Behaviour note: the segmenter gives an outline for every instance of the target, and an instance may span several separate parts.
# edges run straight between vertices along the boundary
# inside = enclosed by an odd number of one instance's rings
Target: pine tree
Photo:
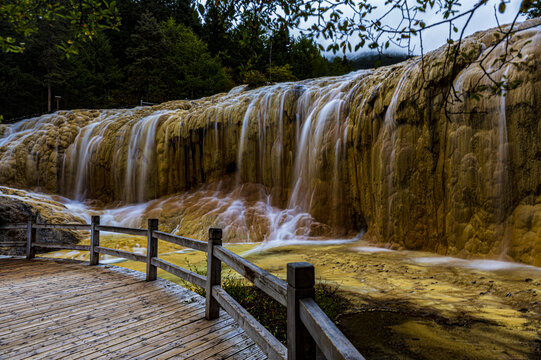
[[[133,46],[126,49],[128,57],[133,62],[127,67],[128,76],[128,87],[135,100],[142,99],[146,101],[157,102],[161,100],[161,94],[157,94],[152,91],[160,81],[159,73],[164,64],[163,60],[166,46],[162,29],[154,16],[150,12],[146,11],[141,16],[135,33],[131,35]]]

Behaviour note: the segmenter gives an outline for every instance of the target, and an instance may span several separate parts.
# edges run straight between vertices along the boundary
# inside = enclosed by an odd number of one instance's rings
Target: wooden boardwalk
[[[0,359],[170,359],[266,359],[266,357],[230,316],[221,309],[219,318],[211,321],[205,320],[205,300],[196,294],[165,280],[145,282],[144,274],[116,267],[87,265],[46,260],[0,259]]]

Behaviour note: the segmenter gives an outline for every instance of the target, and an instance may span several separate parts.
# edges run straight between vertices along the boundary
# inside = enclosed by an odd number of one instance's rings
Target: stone
[[[270,225],[259,215],[267,201],[275,206],[311,215],[298,222],[297,235],[340,236],[366,231],[365,238],[401,248],[423,250],[465,257],[503,258],[541,266],[541,46],[540,19],[519,23],[508,45],[522,50],[523,61],[498,68],[492,65],[505,50],[503,43],[492,50],[498,28],[477,33],[463,40],[463,49],[474,61],[458,58],[455,74],[445,65],[446,46],[425,55],[423,63],[416,57],[400,64],[334,77],[280,84],[189,101],[174,101],[155,106],[123,110],[72,110],[0,127],[1,141],[10,133],[11,139],[0,146],[0,183],[25,189],[37,189],[78,199],[95,199],[104,204],[137,203],[171,196],[233,178],[232,192],[256,186],[258,191],[245,191],[248,220],[232,227],[228,236],[261,240],[268,238]],[[482,58],[496,81],[507,79],[519,84],[502,96],[492,96],[491,89],[477,90],[476,84],[491,86],[478,63]],[[198,227],[210,225],[219,217],[190,216],[182,224],[193,234]],[[457,92],[448,92],[451,83]]]

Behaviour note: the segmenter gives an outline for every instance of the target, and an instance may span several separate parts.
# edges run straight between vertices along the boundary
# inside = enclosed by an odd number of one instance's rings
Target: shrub
[[[286,307],[282,305],[244,279],[233,276],[230,269],[225,276],[222,276],[222,287],[231,296],[282,343],[286,344],[287,324],[287,312]],[[338,293],[339,287],[320,281],[315,285],[315,301],[332,321],[336,323],[341,315],[349,307],[349,301]],[[206,296],[206,290],[187,282],[182,281],[183,286],[196,293],[204,297]],[[206,269],[193,266],[188,263],[188,269],[201,275],[206,275]]]
[[[273,82],[282,82],[295,81],[298,79],[293,75],[292,70],[292,68],[290,64],[285,64],[287,65],[279,66],[273,66],[268,69],[269,79]]]
[[[265,85],[267,81],[265,77],[262,73],[257,70],[249,70],[244,73],[243,77],[243,81],[251,88],[256,88]]]

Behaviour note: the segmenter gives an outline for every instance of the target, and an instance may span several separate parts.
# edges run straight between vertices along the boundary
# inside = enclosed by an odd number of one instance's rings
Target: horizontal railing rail
[[[2,225],[0,226],[0,230],[15,230],[19,229],[22,230],[27,228],[27,223],[18,223],[14,224],[8,224]]]
[[[180,236],[158,231],[153,231],[153,235],[158,239],[172,243],[181,246],[205,252],[207,251],[207,243],[202,241]]]
[[[24,247],[26,246],[26,242],[0,242],[0,248],[17,247]]]
[[[147,236],[148,231],[143,229],[130,228],[126,227],[111,226],[99,225],[100,226],[96,226],[96,229],[100,231],[118,233],[131,235],[140,236]]]
[[[254,285],[284,306],[287,306],[287,283],[275,276],[267,272],[227,249],[222,246],[215,246],[215,256],[231,268],[254,284]]]
[[[89,245],[69,244],[62,244],[40,243],[33,243],[32,247],[43,248],[57,249],[68,250],[89,251],[90,250],[90,246]]]
[[[220,305],[237,323],[270,359],[287,359],[287,348],[278,340],[245,309],[222,288],[217,285],[212,287],[212,295]]]
[[[202,288],[205,288],[207,280],[206,277],[193,272],[158,258],[153,258],[151,262],[155,266],[182,279],[187,281]]]
[[[109,248],[105,247],[98,246],[96,247],[95,248],[95,252],[116,257],[142,262],[146,262],[146,257],[145,255],[137,254],[135,253],[122,250]]]
[[[361,355],[314,301],[315,274],[313,266],[307,263],[287,263],[287,282],[271,274],[222,246],[222,230],[213,228],[209,229],[209,238],[207,242],[158,231],[158,219],[148,219],[148,229],[142,229],[105,225],[100,225],[100,216],[92,216],[91,224],[36,224],[32,219],[26,223],[0,225],[0,230],[27,230],[27,241],[0,242],[0,247],[26,247],[26,259],[35,258],[35,248],[79,250],[90,252],[90,265],[98,265],[100,254],[146,263],[146,281],[156,280],[158,268],[206,290],[205,317],[210,320],[218,317],[220,308],[226,311],[270,359],[316,359],[316,352],[328,359],[364,359]],[[278,340],[229,294],[221,286],[221,266],[222,262],[248,280],[256,287],[287,308],[287,348]],[[166,261],[158,257],[158,240],[164,241],[191,249],[207,253],[207,272],[206,277]],[[147,255],[100,246],[100,232],[108,232],[147,237]],[[77,230],[90,230],[90,245],[46,243],[37,242],[37,229]]]
[[[348,340],[344,336],[336,326],[326,315],[312,298],[306,298],[299,301],[300,318],[306,328],[316,343],[319,349],[327,359],[358,359],[358,352]]]
[[[71,230],[90,230],[91,226],[92,225],[86,224],[33,224],[33,227],[37,229],[52,229]]]

